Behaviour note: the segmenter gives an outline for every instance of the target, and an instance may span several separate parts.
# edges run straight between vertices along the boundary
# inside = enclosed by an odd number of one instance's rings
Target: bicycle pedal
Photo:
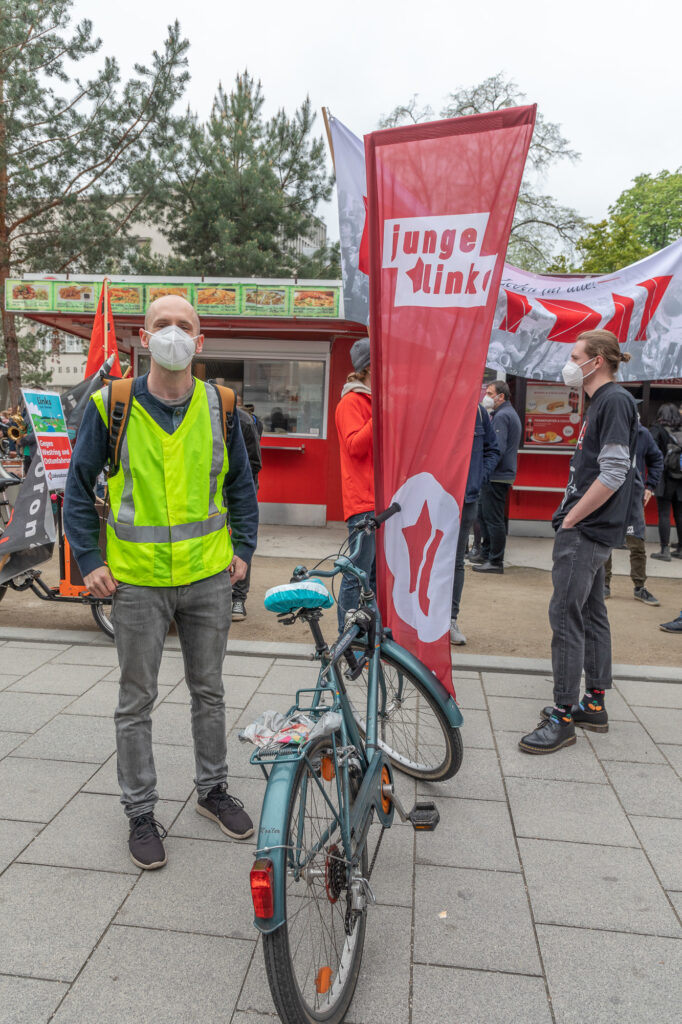
[[[435,804],[431,801],[417,802],[407,816],[415,831],[434,831],[440,820],[440,814]]]

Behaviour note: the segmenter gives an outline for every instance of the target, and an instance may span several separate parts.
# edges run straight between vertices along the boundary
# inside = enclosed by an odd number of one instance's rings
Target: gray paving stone
[[[4,674],[22,676],[32,672],[40,666],[51,660],[55,655],[54,651],[42,646],[34,647],[26,647],[22,645],[17,647],[8,644],[3,647],[0,657],[0,666]]]
[[[48,822],[87,780],[93,772],[92,765],[74,762],[19,758],[10,755],[0,762],[0,818],[39,822]]]
[[[14,683],[21,677],[15,674],[0,674],[0,691],[10,687]],[[2,656],[0,651],[0,667],[2,664]]]
[[[682,820],[640,816],[631,816],[630,820],[664,888],[674,890],[682,890]]]
[[[520,871],[507,803],[499,802],[456,799],[441,799],[437,805],[442,818],[435,832],[416,835],[417,862],[424,863],[505,871]]]
[[[516,734],[518,738],[532,730],[540,719],[541,704],[535,699],[511,697],[488,696],[488,701],[491,721],[494,730],[512,732]]]
[[[6,690],[0,693],[0,722],[4,731],[34,733],[48,722],[73,700],[73,696],[20,693]]]
[[[273,663],[273,658],[253,657],[227,654],[223,663],[223,675],[256,676],[263,677],[269,669]]]
[[[672,708],[682,708],[682,685],[678,683],[668,683],[621,681],[617,683],[617,688],[630,705],[638,707],[642,706]]]
[[[486,710],[486,705],[485,698],[480,681],[474,677],[458,677],[454,682],[457,702],[462,709],[477,709]]]
[[[248,876],[253,862],[253,846],[233,842],[227,843],[175,838],[167,843],[168,863],[161,872],[145,872],[117,917],[118,923],[181,931],[188,931],[246,939],[254,939],[253,912]]]
[[[682,935],[680,927],[642,851],[633,849],[521,839],[519,843],[535,920],[539,923],[674,936]]]
[[[637,839],[611,788],[599,785],[519,778],[507,778],[507,789],[516,836],[624,846],[638,846]],[[563,752],[551,756],[558,758]]]
[[[14,863],[0,878],[0,902],[4,908],[0,920],[0,973],[17,974],[49,980],[72,981],[134,882],[133,877],[103,872],[20,864]]]
[[[624,1024],[677,1024],[682,1016],[682,1003],[679,980],[682,969],[682,943],[666,938],[572,929],[568,928],[538,926],[538,934],[557,1024]],[[576,985],[576,978],[581,978],[581,984]]]
[[[274,710],[285,714],[294,703],[294,694],[287,695],[279,693],[266,692],[258,689],[245,708],[236,712],[236,725],[242,729],[252,722],[265,710]]]
[[[19,732],[0,732],[0,760],[15,749],[28,738],[30,734]]]
[[[119,699],[119,684],[109,681],[100,681],[94,685],[85,693],[74,701],[63,713],[70,714],[112,718]],[[158,686],[157,706],[171,690],[171,686]]]
[[[187,801],[194,789],[195,767],[193,749],[185,746],[168,745],[154,742],[153,747],[154,758],[157,775],[157,789],[161,800],[178,801]],[[116,766],[116,754],[113,754],[82,788],[87,792],[120,795]]]
[[[415,833],[411,826],[399,823],[396,818],[396,823],[385,832],[371,879],[372,888],[378,904],[388,906],[396,906],[411,907],[413,899],[413,880]],[[371,862],[380,831],[376,822],[371,828],[368,846],[368,856]],[[373,919],[370,913],[370,924]]]
[[[116,748],[113,720],[89,716],[60,714],[27,740],[13,756],[31,757],[102,764]]]
[[[228,707],[244,708],[257,690],[259,683],[258,677],[250,676],[223,675],[223,680],[225,692],[225,702]]]
[[[100,666],[68,665],[50,663],[49,667],[43,666],[17,680],[11,688],[11,691],[41,693],[49,693],[80,696],[106,675],[106,669]]]
[[[518,745],[519,735],[511,732],[497,732],[496,737],[498,749],[505,777],[521,777],[572,782],[591,782],[597,784],[608,785],[608,779],[592,748],[585,738],[583,730],[576,729],[577,743],[553,756],[532,756],[521,751]]]
[[[238,739],[239,729],[235,727],[227,734],[227,759],[229,776],[242,777],[264,778],[261,769],[256,765],[250,765],[250,757],[255,748],[250,742],[245,743]]]
[[[505,794],[497,755],[494,750],[471,748],[465,747],[462,765],[459,771],[452,779],[440,783],[419,782],[417,786],[418,794],[433,797],[437,801],[439,797],[446,796],[488,800],[505,800]]]
[[[54,1010],[68,989],[68,984],[7,976],[1,976],[0,981],[0,1024],[46,1024]]]
[[[0,872],[4,871],[7,866],[20,854],[24,847],[28,845],[37,833],[41,826],[37,823],[9,820],[0,820]]]
[[[463,713],[463,723],[461,730],[465,750],[469,748],[494,748],[492,733],[487,711],[473,709]]]
[[[113,796],[79,793],[52,821],[20,856],[18,862],[118,872],[138,875],[140,871],[130,859],[128,849],[128,823],[118,797]],[[155,813],[159,821],[168,829],[182,808],[182,804],[159,801]]]
[[[192,839],[234,842],[231,838],[224,834],[217,824],[196,812],[197,796],[194,792],[170,829],[170,835]],[[262,802],[265,789],[265,779],[261,778],[235,778],[228,781],[229,792],[244,803],[245,809],[254,822],[254,835],[244,842],[255,847]]]
[[[396,966],[410,963],[411,909],[382,906],[369,910],[361,973],[354,996],[346,1016],[346,1020],[358,1024],[408,1024],[410,1016],[410,978],[408,970],[396,970]],[[386,979],[390,977],[391,997],[387,999]]]
[[[509,1024],[516,1021],[525,1024],[551,1024],[552,1016],[548,1005],[544,981],[540,978],[451,968],[429,967],[416,964],[413,971],[413,1002],[412,1024],[431,1024],[446,1020],[467,1022],[465,1024]]]
[[[630,764],[623,762],[606,762],[605,765],[608,776],[626,811],[631,814],[676,818],[682,818],[682,782],[670,766],[663,764]]]
[[[522,876],[517,874],[417,865],[415,899],[419,912],[415,918],[414,957],[416,961],[437,965],[478,968],[486,970],[540,975],[540,965]]]
[[[656,743],[678,743],[682,735],[682,710],[670,708],[648,708],[639,707],[636,712],[639,719]]]
[[[315,687],[319,671],[319,665],[312,663],[305,667],[298,665],[293,666],[280,664],[273,665],[264,676],[260,685],[260,690],[269,693],[282,694],[292,699],[289,703],[293,703],[295,694],[297,689]]]
[[[259,939],[238,1000],[238,1009],[244,1018],[243,1024],[251,1024],[252,1014],[275,1015],[276,1011],[272,999],[265,969],[262,944]],[[280,1020],[279,1016],[268,1016],[269,1024],[276,1024]],[[259,1022],[259,1016],[254,1017]]]
[[[682,745],[676,745],[660,744],[659,749],[665,756],[676,771],[678,775],[682,775]]]
[[[277,1024],[279,1018],[274,1015],[259,1014],[241,1011],[237,1011],[233,1016],[231,1024]]]
[[[112,668],[118,665],[118,659],[115,646],[111,644],[106,646],[73,646],[53,658],[54,664],[70,664],[90,666],[99,666]]]
[[[203,935],[175,933],[114,926],[109,930],[54,1018],[55,1024],[81,1024],[85,1021],[96,1021],[100,1024],[145,1024],[149,1022],[200,1022],[204,1024],[223,1024],[230,1020],[244,976],[253,952],[253,943]]]
[[[586,732],[586,737],[593,747],[598,758],[603,761],[610,760],[616,760],[645,763],[663,763],[663,758],[656,745],[642,726],[637,722],[620,722],[616,724],[612,722],[608,734],[598,734],[591,732]]]
[[[34,640],[25,640],[9,639],[4,645],[9,649],[32,650],[50,652],[51,655],[59,654],[67,650],[72,645],[69,643],[64,643]],[[52,635],[54,635],[54,631],[48,631]]]
[[[670,899],[678,915],[678,916],[682,917],[682,891],[678,892],[673,891],[669,891],[667,895]]]
[[[520,673],[502,673],[482,672],[481,675],[484,689],[488,696],[496,696],[526,698],[532,698],[537,701],[547,703],[551,701],[553,685],[552,678],[548,676],[532,675],[524,675]]]

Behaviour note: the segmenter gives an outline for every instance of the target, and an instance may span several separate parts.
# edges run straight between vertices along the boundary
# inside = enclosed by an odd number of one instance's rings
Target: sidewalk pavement
[[[437,832],[421,836],[398,824],[386,834],[372,880],[379,905],[370,911],[362,972],[347,1020],[353,1024],[512,1024],[651,1024],[681,1020],[682,910],[682,689],[668,669],[643,670],[648,682],[620,676],[607,704],[612,724],[608,735],[579,734],[577,746],[548,757],[526,757],[516,747],[519,735],[532,727],[552,690],[541,661],[509,665],[500,657],[453,673],[463,716],[464,764],[458,776],[438,787],[397,777],[402,803],[433,794],[442,816]],[[117,696],[116,653],[97,633],[0,632],[0,1024],[263,1024],[276,1022],[252,918],[248,876],[256,841],[232,842],[196,812],[188,700],[178,646],[169,640],[163,660],[153,731],[161,797],[157,816],[169,830],[167,867],[157,872],[140,872],[127,857],[127,827],[118,800],[112,715]],[[264,786],[236,732],[266,707],[285,710],[296,687],[314,682],[316,669],[293,644],[258,653],[230,646],[224,664],[231,788],[257,819]]]

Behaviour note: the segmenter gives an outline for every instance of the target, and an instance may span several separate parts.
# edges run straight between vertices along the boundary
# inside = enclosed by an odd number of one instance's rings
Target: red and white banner
[[[376,132],[365,137],[369,224],[370,292],[376,509],[382,510],[396,500],[403,510],[385,523],[377,553],[378,587],[384,619],[398,641],[414,651],[453,694],[449,637],[452,588],[461,507],[469,465],[476,409],[513,215],[535,119],[535,105],[491,113]]]
[[[620,271],[597,277],[577,276],[561,277],[533,274],[508,265],[504,268],[487,363],[490,367],[522,376],[545,380],[561,379],[561,370],[577,337],[582,331],[603,328],[613,331],[624,349],[630,353],[632,360],[620,368],[620,379],[638,381],[682,376],[682,239],[660,251]]]
[[[344,315],[346,319],[365,324],[369,321],[369,283],[366,248],[367,244],[366,220],[367,194],[364,143],[336,118],[329,116],[329,123],[332,140],[338,205],[343,288]]]

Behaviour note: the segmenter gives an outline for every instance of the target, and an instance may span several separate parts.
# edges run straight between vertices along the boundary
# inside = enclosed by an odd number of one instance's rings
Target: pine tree
[[[11,401],[18,404],[21,372],[15,317],[5,310],[5,280],[26,272],[105,272],[120,269],[129,244],[129,226],[133,218],[139,219],[163,186],[163,170],[178,145],[182,125],[171,113],[187,82],[187,42],[181,38],[178,22],[170,27],[162,50],[154,50],[147,65],[135,65],[135,76],[123,84],[117,62],[106,56],[100,70],[87,80],[73,77],[73,66],[102,47],[87,19],[70,27],[71,0],[2,0],[0,7],[0,304]]]

